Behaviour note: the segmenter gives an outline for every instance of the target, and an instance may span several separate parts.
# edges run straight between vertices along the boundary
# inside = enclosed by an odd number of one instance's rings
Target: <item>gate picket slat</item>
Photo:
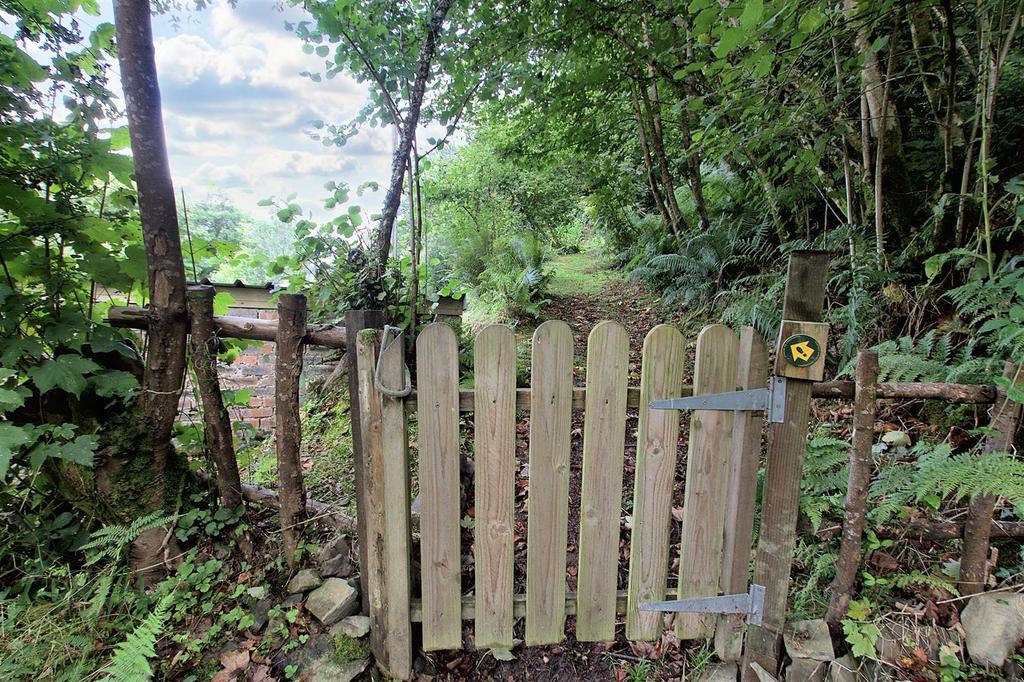
[[[401,399],[383,397],[375,388],[374,372],[377,361],[377,338],[375,330],[365,330],[359,333],[356,346],[361,427],[364,461],[363,481],[368,514],[366,520],[368,554],[363,583],[368,595],[371,649],[379,666],[388,677],[409,679],[412,664],[410,607],[409,536],[408,438],[404,405]],[[401,344],[394,343],[380,356],[381,378],[388,386],[399,386],[405,380]]]
[[[727,497],[732,443],[733,412],[698,410],[691,414],[685,486],[683,519],[680,544],[679,599],[719,595],[720,587],[726,506],[724,502]],[[694,395],[720,393],[736,390],[736,365],[739,342],[732,329],[722,325],[708,325],[698,335],[694,373]],[[714,633],[717,617],[712,614],[679,613],[675,621],[676,636],[682,639],[706,639]]]
[[[527,598],[525,639],[528,646],[560,642],[564,635],[569,471],[573,354],[572,332],[565,322],[552,320],[539,325],[533,336],[529,460],[529,487],[527,529]]]
[[[474,546],[475,568],[475,644],[477,648],[513,648],[513,587],[514,553],[513,546],[515,471],[515,454],[516,346],[513,331],[505,325],[490,325],[476,336],[474,352],[475,400],[475,523]]]
[[[595,326],[588,338],[579,551],[576,633],[577,641],[612,641],[615,635],[619,532],[621,508],[629,351],[629,337],[624,327],[617,322],[605,321]]]
[[[685,357],[684,337],[674,326],[658,325],[649,332],[644,341],[641,376],[640,413],[638,428],[627,608],[626,630],[628,639],[650,641],[660,637],[663,629],[663,613],[638,611],[639,603],[664,599],[667,581],[671,502],[675,468],[679,425],[678,410],[653,410],[647,407],[651,400],[679,397],[683,381],[683,365]]]
[[[734,414],[732,450],[726,508],[721,587],[724,593],[733,594],[747,591],[749,583],[749,571],[756,500],[758,471],[760,463],[762,429],[764,417],[762,412],[750,411]],[[768,370],[768,356],[766,346],[754,328],[742,327],[740,334],[737,379],[737,390],[762,388],[767,384]],[[742,655],[743,630],[746,619],[742,616],[721,616],[718,621],[715,637],[716,653],[722,661],[738,661]]]
[[[421,577],[424,651],[461,648],[461,579],[459,411],[458,339],[450,325],[438,322],[424,326],[416,341],[418,399],[417,406],[419,458]]]

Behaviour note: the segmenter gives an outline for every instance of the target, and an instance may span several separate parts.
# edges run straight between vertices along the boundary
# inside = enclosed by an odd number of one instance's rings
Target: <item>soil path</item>
[[[531,680],[620,680],[629,675],[633,679],[678,679],[686,669],[686,656],[671,631],[655,643],[627,643],[620,623],[615,643],[576,643],[572,616],[567,619],[565,641],[558,645],[514,649],[514,660],[499,660],[487,652],[473,651],[473,623],[467,623],[464,632],[467,648],[463,651],[431,655],[430,673],[450,674],[455,679]],[[630,385],[638,386],[643,339],[653,326],[665,321],[651,297],[640,285],[624,280],[619,272],[604,267],[594,252],[562,256],[554,261],[547,303],[543,306],[541,319],[516,329],[521,344],[527,345],[537,323],[550,319],[561,319],[569,324],[575,340],[575,385],[584,385],[587,337],[595,325],[602,320],[616,320],[625,326],[630,338]],[[527,520],[526,507],[529,490],[528,452],[529,416],[518,423],[516,505],[515,592],[525,593]],[[583,413],[574,410],[572,423],[568,537],[567,542],[567,590],[575,591],[576,585],[582,458]],[[620,565],[619,590],[626,587],[636,445],[637,410],[628,411],[624,468],[623,511],[620,526]],[[674,497],[674,517],[681,510],[686,424],[684,419]],[[678,524],[673,522],[670,577],[678,570]],[[473,585],[473,568],[471,559],[464,568],[463,585]],[[464,554],[471,557],[472,531],[464,533]],[[468,500],[472,499],[471,476],[464,487]],[[515,636],[523,638],[523,622],[517,622]]]

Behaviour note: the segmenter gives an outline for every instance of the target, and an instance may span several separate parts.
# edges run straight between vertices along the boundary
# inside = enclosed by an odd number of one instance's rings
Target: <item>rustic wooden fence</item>
[[[987,447],[1005,449],[1021,410],[993,386],[877,382],[870,353],[861,355],[857,381],[822,382],[820,372],[784,367],[778,347],[772,375],[788,374],[783,418],[769,425],[760,531],[752,578],[749,571],[763,412],[691,412],[679,575],[669,580],[669,534],[679,412],[650,409],[650,400],[763,387],[769,378],[767,349],[751,328],[736,334],[719,324],[705,328],[697,338],[693,385],[682,385],[686,341],[674,327],[659,325],[644,340],[640,387],[627,385],[628,337],[617,322],[601,322],[589,334],[585,387],[573,386],[573,343],[568,325],[554,320],[538,327],[533,339],[530,388],[516,388],[516,341],[507,326],[486,327],[474,341],[474,389],[460,389],[457,338],[447,325],[428,325],[416,339],[417,375],[413,392],[401,343],[381,343],[382,314],[374,311],[351,311],[340,325],[305,325],[303,296],[282,296],[279,322],[213,316],[208,292],[195,292],[192,305],[195,363],[208,389],[202,397],[219,487],[227,504],[238,487],[245,501],[279,507],[287,547],[306,517],[358,532],[364,609],[371,617],[371,645],[379,666],[388,676],[406,678],[411,674],[414,622],[420,622],[425,650],[461,648],[463,621],[472,621],[477,648],[510,648],[515,620],[524,617],[527,645],[561,641],[567,615],[575,615],[578,640],[610,640],[621,615],[628,639],[649,640],[661,636],[662,614],[638,611],[638,604],[677,594],[682,597],[744,592],[750,582],[765,586],[763,624],[746,627],[742,616],[680,615],[674,622],[679,638],[713,640],[722,660],[743,660],[743,679],[755,679],[755,666],[775,672],[796,534],[797,506],[811,398],[855,400],[857,412],[843,553],[857,566],[863,522],[855,517],[866,493],[863,477],[870,464],[871,420],[878,399],[936,399],[954,403],[993,404],[1000,433]],[[347,349],[351,393],[358,517],[352,518],[305,498],[298,470],[298,378],[304,344]],[[219,336],[278,342],[277,444],[281,483],[277,492],[238,483],[224,411],[220,409],[212,354]],[[790,257],[782,333],[818,333],[826,278],[824,254],[803,251]],[[965,537],[964,561],[982,571],[977,590],[984,584],[989,537],[1024,536],[1024,524],[993,523],[990,496],[973,503],[967,524],[912,524],[907,533],[934,539]],[[513,553],[516,411],[530,413],[526,591],[514,593]],[[475,585],[462,585],[459,412],[474,412]],[[626,410],[640,410],[627,591],[616,590]],[[568,538],[570,425],[572,410],[584,410],[582,487],[578,537]],[[413,557],[407,415],[419,421],[420,555]],[[149,321],[143,308],[111,308],[111,324],[145,329]],[[579,542],[577,593],[566,592],[566,543]],[[842,595],[852,583],[848,569],[832,587]],[[411,572],[414,557],[420,569],[418,594]],[[1007,374],[1021,381],[1020,370],[1008,367]]]

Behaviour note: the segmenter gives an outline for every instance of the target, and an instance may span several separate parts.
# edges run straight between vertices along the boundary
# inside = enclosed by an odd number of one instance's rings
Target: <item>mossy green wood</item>
[[[720,595],[725,519],[732,446],[733,412],[705,410],[695,410],[690,416],[690,424],[684,498],[684,512],[681,532],[678,599]],[[708,325],[699,333],[696,346],[694,376],[694,395],[705,395],[736,390],[739,342],[735,332],[722,325]],[[713,635],[716,623],[715,614],[679,613],[675,620],[676,635],[681,639],[706,639]]]
[[[445,323],[432,323],[423,328],[416,341],[418,399],[417,403],[420,512],[421,585],[423,616],[423,647],[425,651],[460,648],[462,643],[461,602],[461,580],[459,406],[458,340],[453,329]]]
[[[474,556],[475,560],[475,644],[477,648],[513,648],[513,540],[516,455],[515,451],[516,351],[515,338],[511,329],[503,325],[490,325],[477,334],[474,346],[475,502]]]
[[[629,353],[629,337],[624,327],[617,322],[605,321],[595,326],[588,338],[579,551],[576,629],[576,638],[580,641],[612,641],[615,636],[616,604],[620,527]]]
[[[527,645],[555,643],[564,639],[566,564],[573,355],[573,341],[570,327],[563,321],[548,321],[539,326],[533,335],[529,463],[530,472],[528,506],[526,640]]]
[[[664,614],[654,612],[639,612],[639,603],[664,600],[666,591],[672,498],[679,426],[679,412],[675,410],[654,410],[647,407],[651,400],[677,398],[682,391],[685,344],[682,334],[672,325],[659,325],[650,331],[644,341],[642,366],[634,493],[626,625],[627,639],[653,641],[662,635]]]

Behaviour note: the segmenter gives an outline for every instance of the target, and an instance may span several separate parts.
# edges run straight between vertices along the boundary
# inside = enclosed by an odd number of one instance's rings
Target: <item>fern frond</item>
[[[174,592],[164,596],[153,611],[147,616],[125,640],[116,646],[112,659],[103,670],[106,679],[118,682],[135,682],[152,679],[153,673],[149,660],[156,656],[155,646],[169,618],[172,600]]]
[[[90,541],[80,548],[88,554],[95,549],[85,565],[92,565],[104,559],[109,560],[114,559],[143,533],[154,528],[165,527],[177,518],[173,515],[165,515],[160,509],[151,513],[138,518],[128,525],[111,524],[103,527],[93,533]]]

